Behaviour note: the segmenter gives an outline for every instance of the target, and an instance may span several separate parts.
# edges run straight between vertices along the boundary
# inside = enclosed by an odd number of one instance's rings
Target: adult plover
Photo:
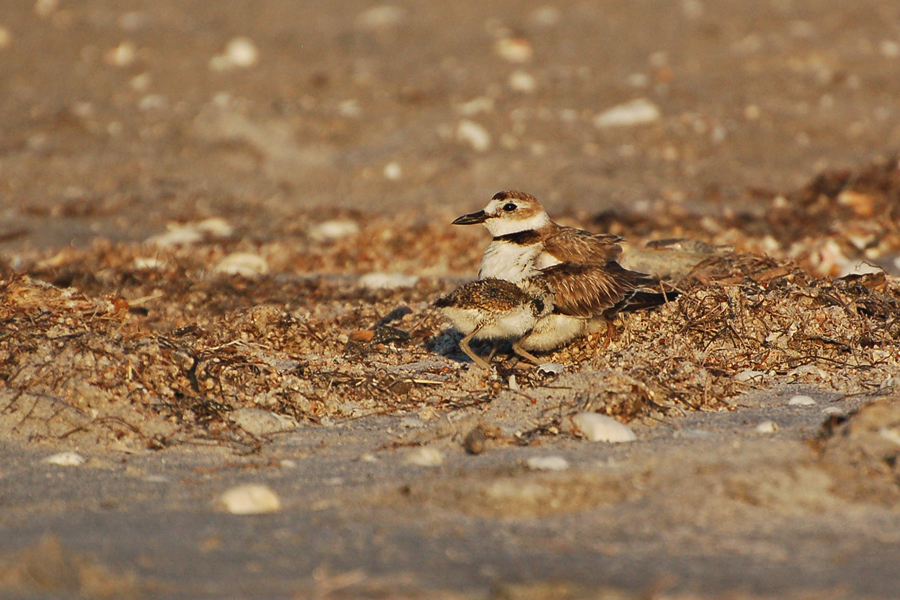
[[[594,234],[583,230],[559,225],[551,220],[535,196],[520,191],[501,191],[494,196],[483,210],[461,216],[452,222],[457,225],[482,224],[491,232],[494,238],[482,257],[478,278],[496,278],[514,283],[527,291],[534,286],[548,289],[553,296],[554,310],[540,319],[529,334],[519,341],[520,350],[548,351],[559,347],[578,337],[595,331],[604,325],[611,332],[611,320],[619,312],[656,306],[676,297],[675,292],[659,293],[646,288],[658,287],[660,280],[649,275],[625,269],[617,261],[622,252],[621,237],[609,234]]]
[[[483,210],[460,216],[452,222],[456,225],[482,224],[493,234],[493,239],[484,254],[479,269],[479,278],[493,277],[517,283],[547,267],[562,263],[589,264],[603,264],[620,256],[623,248],[617,243],[624,240],[620,236],[608,234],[593,234],[583,230],[559,225],[551,220],[535,196],[517,191],[502,191],[495,194]]]
[[[499,341],[511,341],[513,350],[522,357],[536,364],[540,361],[519,345],[519,341],[530,332],[538,321],[552,310],[552,297],[540,282],[532,283],[527,292],[510,282],[493,278],[487,278],[474,281],[464,285],[448,295],[437,300],[434,305],[441,310],[465,336],[459,343],[460,347],[476,364],[487,369]],[[473,339],[485,339],[495,341],[494,349],[486,360],[474,353],[468,344]]]

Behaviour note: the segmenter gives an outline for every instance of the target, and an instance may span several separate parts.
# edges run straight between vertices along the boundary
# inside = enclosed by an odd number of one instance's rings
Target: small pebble
[[[594,118],[593,122],[594,126],[600,129],[615,127],[633,126],[651,123],[661,119],[661,112],[655,104],[643,97],[623,104],[618,105],[601,113]]]
[[[61,466],[79,466],[85,463],[87,459],[78,453],[72,452],[64,452],[55,454],[44,459],[43,462]]]
[[[429,447],[419,447],[407,454],[404,463],[424,467],[435,467],[440,466],[443,462],[442,454],[437,449]]]
[[[704,6],[700,0],[683,0],[682,7],[683,14],[689,19],[694,20],[701,18],[704,13]]]
[[[511,37],[505,37],[498,40],[495,44],[495,50],[498,55],[509,62],[516,63],[523,63],[531,60],[534,53],[531,45],[526,39]]]
[[[752,370],[745,370],[738,373],[734,376],[735,381],[742,382],[746,382],[750,381],[759,382],[765,377],[765,373],[760,371]]]
[[[125,41],[115,48],[108,51],[105,55],[105,59],[108,64],[117,67],[127,67],[135,62],[137,55],[137,50],[134,44],[129,41]]]
[[[35,12],[40,18],[45,18],[53,14],[57,9],[59,4],[59,0],[36,0],[34,7]]]
[[[459,142],[467,144],[473,149],[478,152],[484,152],[490,149],[492,141],[491,136],[483,126],[471,120],[463,119],[458,124],[456,132],[456,138]]]
[[[572,417],[572,423],[585,439],[595,442],[600,441],[612,443],[634,442],[637,438],[633,431],[627,426],[610,417],[591,412],[581,412]]]
[[[418,277],[405,275],[397,273],[385,273],[376,272],[366,274],[360,277],[358,281],[359,286],[368,289],[397,289],[414,287],[418,282]]]
[[[509,87],[514,91],[522,93],[531,94],[535,93],[537,89],[537,82],[534,77],[525,71],[517,70],[512,73],[509,77],[508,82]]]
[[[534,10],[530,13],[528,19],[531,24],[540,27],[551,27],[557,25],[561,19],[562,15],[561,10],[553,6],[545,6]]]
[[[200,242],[204,236],[192,226],[170,226],[166,233],[146,239],[147,243],[162,247],[172,247],[189,245]]]
[[[883,57],[890,58],[896,58],[900,57],[900,43],[893,40],[882,40],[879,45],[879,50]]]
[[[6,27],[0,26],[0,49],[8,48],[12,43],[12,35]]]
[[[356,222],[348,220],[329,220],[312,226],[308,232],[309,237],[316,241],[332,241],[359,234],[360,228]]]
[[[402,169],[399,163],[395,162],[391,162],[385,166],[384,171],[384,177],[391,181],[396,181],[402,178]]]
[[[815,405],[816,401],[811,397],[807,395],[796,395],[789,400],[788,404],[792,406],[808,406]]]
[[[133,263],[134,268],[139,270],[150,269],[158,269],[164,267],[166,263],[166,261],[153,257],[149,258],[141,257],[136,257]]]
[[[561,364],[557,363],[543,363],[537,367],[537,372],[541,374],[553,375],[557,375],[563,372],[565,367]]]
[[[384,5],[374,7],[364,11],[357,16],[356,21],[356,25],[361,29],[372,31],[383,30],[397,26],[402,21],[406,14],[406,10],[400,7],[391,5]]]
[[[526,465],[530,470],[549,471],[562,471],[569,468],[569,462],[564,458],[560,456],[537,456],[535,457],[531,457],[526,461]]]
[[[463,116],[471,117],[483,113],[493,113],[495,106],[495,102],[493,98],[484,96],[481,96],[467,102],[455,105],[456,111]]]
[[[220,238],[226,238],[231,236],[235,229],[224,219],[217,217],[213,217],[203,220],[196,224],[196,228],[200,231],[213,237]]]
[[[218,238],[224,238],[230,236],[233,232],[233,228],[224,219],[216,218],[210,218],[198,223],[182,224],[168,224],[166,233],[148,238],[146,243],[162,247],[187,246],[202,241],[206,235]]]
[[[130,88],[137,92],[144,92],[149,88],[152,82],[152,76],[148,73],[144,72],[132,78],[129,83]]]
[[[755,429],[758,433],[773,433],[778,430],[778,426],[774,421],[770,420],[764,420],[757,425]]]
[[[362,109],[358,101],[354,99],[351,99],[340,102],[338,105],[338,111],[341,116],[346,118],[357,119],[362,116]]]
[[[239,252],[228,255],[223,259],[214,267],[214,272],[224,274],[251,277],[267,273],[269,269],[267,261],[264,258],[254,254]]]
[[[268,486],[255,484],[248,484],[232,488],[222,494],[216,504],[218,508],[232,514],[259,514],[275,512],[281,508],[281,504],[277,495]]]
[[[165,96],[158,94],[148,94],[140,99],[137,105],[140,110],[142,111],[165,110],[169,104],[168,100]]]
[[[253,66],[258,62],[259,54],[258,50],[254,44],[249,38],[242,36],[238,36],[229,41],[223,54],[213,57],[210,61],[209,68],[214,71],[224,71],[235,68],[248,68]]]
[[[252,435],[260,436],[291,429],[297,426],[296,421],[291,417],[274,413],[265,409],[242,407],[228,413],[230,420],[239,427]]]
[[[465,449],[469,454],[476,455],[481,454],[485,448],[486,437],[482,427],[476,427],[467,434],[464,440],[463,445]]]

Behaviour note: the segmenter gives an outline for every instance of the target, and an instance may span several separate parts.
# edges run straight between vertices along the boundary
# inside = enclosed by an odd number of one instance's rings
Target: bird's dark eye
[[[503,210],[509,212],[516,210],[517,206],[513,203],[508,203],[503,206]]]

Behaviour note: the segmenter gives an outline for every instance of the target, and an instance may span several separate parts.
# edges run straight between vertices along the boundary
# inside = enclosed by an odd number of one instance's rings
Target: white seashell
[[[165,96],[158,94],[149,94],[142,97],[138,103],[138,108],[142,111],[164,110],[168,107],[169,101]]]
[[[897,428],[893,428],[881,427],[878,433],[880,437],[889,441],[897,445],[900,445],[900,432]]]
[[[735,381],[742,382],[746,382],[750,381],[759,382],[765,377],[765,373],[760,371],[752,370],[744,370],[734,376]]]
[[[881,41],[879,44],[879,50],[882,56],[886,58],[896,58],[900,57],[900,43],[893,40],[886,40]]]
[[[233,234],[234,230],[233,226],[224,219],[217,217],[212,217],[199,222],[195,226],[197,230],[216,238],[225,238],[229,237]]]
[[[877,265],[874,265],[866,261],[855,262],[849,261],[840,272],[840,276],[855,275],[860,275],[884,273],[884,269]]]
[[[359,226],[356,222],[348,220],[330,220],[312,226],[309,230],[308,234],[310,238],[316,241],[333,241],[358,234],[360,230]]]
[[[213,57],[209,63],[209,68],[214,71],[224,71],[235,68],[248,68],[254,65],[258,62],[259,52],[254,43],[248,38],[241,35],[230,40],[226,46],[223,54]]]
[[[248,277],[264,274],[268,272],[268,263],[264,258],[254,254],[238,252],[228,255],[219,262],[214,269],[214,272],[218,273]]]
[[[400,164],[396,162],[391,162],[385,166],[383,171],[384,177],[390,181],[396,181],[401,179],[403,173],[402,168]]]
[[[374,7],[364,11],[357,16],[356,20],[356,24],[360,29],[369,30],[384,30],[398,25],[404,18],[406,14],[406,10],[397,6],[389,5],[383,5]]]
[[[55,454],[44,459],[43,462],[61,466],[79,466],[85,463],[87,459],[78,453],[72,452],[64,452]]]
[[[246,37],[238,36],[229,41],[225,50],[225,54],[234,66],[244,68],[252,66],[257,63],[259,55],[258,51],[252,40]]]
[[[689,19],[694,20],[701,18],[705,12],[703,3],[699,0],[683,0],[682,5],[682,11],[685,17]]]
[[[770,420],[764,420],[757,425],[755,429],[758,433],[773,433],[778,430],[778,426],[774,421]]]
[[[812,397],[805,395],[796,395],[789,400],[788,405],[795,406],[808,406],[815,405],[816,401]]]
[[[545,6],[534,10],[530,13],[528,18],[530,23],[535,26],[542,27],[551,27],[557,25],[561,19],[562,13],[558,8],[551,6]]]
[[[129,41],[124,41],[117,47],[108,51],[105,55],[105,59],[108,64],[118,67],[125,67],[131,65],[136,60],[137,54],[137,50],[134,44]]]
[[[458,124],[456,132],[456,138],[459,142],[468,144],[473,149],[478,152],[484,152],[491,148],[492,139],[490,135],[484,127],[473,121],[463,119]]]
[[[637,437],[629,427],[609,417],[591,412],[581,412],[572,417],[572,423],[585,439],[589,441],[600,441],[612,443],[622,443],[635,441]]]
[[[203,237],[201,232],[191,225],[183,226],[179,225],[169,226],[169,230],[166,233],[148,238],[145,242],[161,247],[187,246],[202,241]]]
[[[443,462],[443,458],[441,453],[437,449],[429,447],[419,447],[407,454],[404,463],[424,467],[435,467],[440,466]]]
[[[164,267],[167,262],[154,257],[147,258],[141,257],[136,257],[133,263],[134,269],[143,270],[158,269]]]
[[[59,0],[36,0],[34,7],[35,12],[39,17],[44,18],[48,17],[54,13],[57,9],[59,4]]]
[[[275,512],[281,508],[281,504],[277,495],[268,486],[256,484],[248,484],[232,488],[222,494],[217,502],[217,506],[221,509],[232,514],[259,514]]]
[[[495,102],[493,98],[484,96],[481,96],[467,102],[455,105],[456,110],[461,116],[471,117],[481,113],[493,113],[495,106]]]
[[[565,367],[561,364],[557,363],[544,363],[539,365],[537,369],[538,373],[547,374],[559,374],[563,372]]]
[[[348,99],[339,103],[337,109],[342,117],[356,119],[362,117],[362,109],[357,99]]]
[[[289,416],[281,415],[259,408],[248,408],[244,407],[232,411],[229,416],[231,421],[252,435],[265,435],[294,428],[298,425],[295,420]]]
[[[568,469],[570,465],[566,459],[560,456],[536,456],[527,459],[526,464],[529,469],[544,471],[562,471]]]
[[[535,93],[537,89],[537,82],[531,74],[521,70],[516,70],[509,76],[508,83],[509,87],[514,91],[529,94]]]
[[[368,289],[394,289],[414,287],[418,282],[418,277],[414,276],[410,276],[394,273],[386,273],[374,272],[361,276],[358,281],[359,286]]]
[[[596,116],[593,121],[594,126],[600,129],[614,127],[634,126],[651,123],[661,119],[661,112],[655,104],[643,97],[623,104],[618,105],[603,112]]]
[[[503,37],[495,42],[495,50],[498,55],[509,62],[516,63],[522,63],[530,61],[532,59],[534,52],[530,43],[526,39],[511,37]]]

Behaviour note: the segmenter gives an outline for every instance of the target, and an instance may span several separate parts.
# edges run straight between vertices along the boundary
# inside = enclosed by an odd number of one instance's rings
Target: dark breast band
[[[532,245],[541,241],[541,234],[535,230],[528,230],[494,237],[492,241],[502,241],[518,245],[527,246]]]

